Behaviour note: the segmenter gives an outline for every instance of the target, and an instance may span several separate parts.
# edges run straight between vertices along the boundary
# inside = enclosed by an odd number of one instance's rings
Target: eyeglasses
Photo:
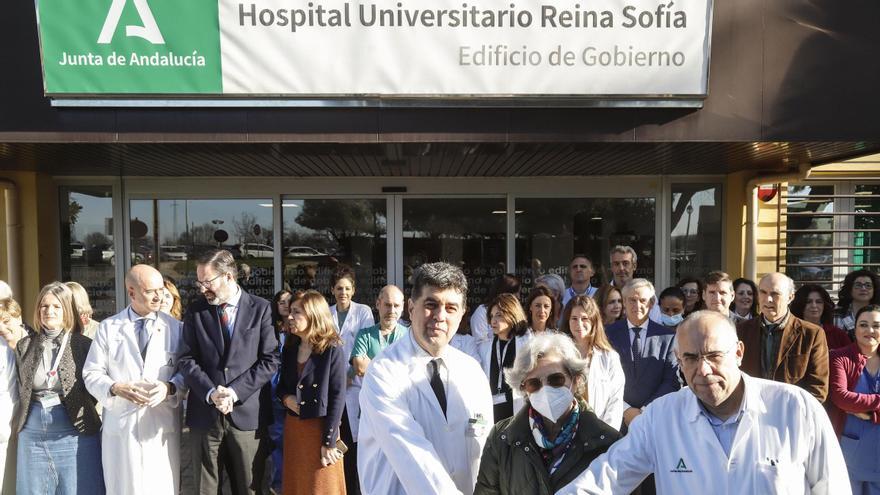
[[[220,274],[209,280],[205,281],[196,281],[197,286],[203,287],[203,288],[207,289],[212,286],[213,286],[214,281],[223,276],[225,274]]]
[[[873,289],[873,284],[869,282],[867,283],[861,283],[857,282],[853,284],[853,288],[858,289],[864,289],[868,290]]]
[[[681,363],[685,366],[690,367],[700,366],[704,360],[711,366],[717,366],[722,363],[726,355],[733,351],[735,349],[730,349],[726,351],[711,351],[704,354],[699,354],[685,353],[680,358]]]
[[[530,394],[538,392],[543,386],[545,382],[541,379],[536,377],[525,379],[520,385],[520,389]],[[563,387],[565,384],[567,379],[567,375],[561,372],[557,372],[549,375],[545,378],[546,384],[555,388]]]
[[[145,295],[152,298],[153,297],[163,298],[165,293],[165,291],[164,287],[162,288],[152,289],[148,289],[143,291]]]

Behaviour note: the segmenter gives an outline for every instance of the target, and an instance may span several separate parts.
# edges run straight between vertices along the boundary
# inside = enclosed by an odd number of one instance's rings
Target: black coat
[[[93,340],[83,335],[74,332],[70,337],[69,343],[63,351],[58,371],[62,389],[60,396],[63,405],[74,428],[82,434],[98,434],[101,428],[101,421],[95,407],[96,401],[87,391],[82,375],[82,370]],[[37,332],[20,339],[16,347],[16,353],[19,383],[20,406],[13,424],[15,431],[21,431],[27,420],[33,398],[33,382],[35,373],[43,353],[43,337]]]
[[[290,337],[283,348],[280,377],[276,392],[281,401],[287,395],[296,396],[297,389],[300,393],[299,403],[300,407],[299,417],[304,419],[324,417],[325,422],[322,444],[328,447],[334,445],[339,436],[339,426],[345,405],[346,373],[347,366],[342,345],[329,347],[321,354],[312,353],[305,365],[302,376],[298,374],[297,357],[301,339],[297,337]],[[288,415],[295,415],[292,411],[287,409]]]
[[[484,447],[474,495],[551,495],[572,481],[585,470],[594,459],[606,451],[620,436],[617,431],[602,421],[591,411],[581,411],[577,431],[571,445],[558,469],[551,476],[546,468],[530,429],[528,413],[529,407],[522,407],[513,417],[498,422],[491,431]]]

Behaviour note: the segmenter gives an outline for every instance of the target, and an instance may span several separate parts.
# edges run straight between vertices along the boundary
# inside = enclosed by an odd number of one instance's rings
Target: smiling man
[[[759,316],[741,323],[737,327],[738,334],[745,346],[742,368],[747,374],[800,386],[817,398],[820,402],[824,402],[828,394],[829,372],[829,353],[824,330],[818,326],[800,319],[789,313],[789,305],[794,296],[794,285],[792,279],[781,273],[773,273],[763,276],[758,285]]]
[[[629,433],[593,462],[581,476],[557,493],[562,494],[606,494],[629,493],[653,472],[658,493],[747,493],[851,494],[846,467],[836,436],[822,406],[803,390],[789,385],[751,377],[738,368],[745,352],[733,325],[724,315],[713,311],[698,311],[687,318],[676,330],[677,355],[688,387],[658,399],[632,423]]]
[[[412,324],[410,332],[389,346],[370,363],[360,396],[361,409],[358,464],[362,492],[367,495],[444,494],[472,494],[475,486],[482,449],[490,429],[493,410],[488,380],[477,361],[447,344],[455,334],[466,311],[467,280],[460,269],[447,263],[429,263],[421,266],[413,275],[413,287],[408,307]]]

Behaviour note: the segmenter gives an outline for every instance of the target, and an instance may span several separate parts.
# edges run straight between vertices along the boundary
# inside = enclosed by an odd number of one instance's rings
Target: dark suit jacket
[[[209,391],[219,385],[232,388],[240,400],[235,403],[230,417],[234,426],[241,430],[251,431],[267,426],[272,421],[271,388],[270,381],[278,366],[279,357],[269,302],[242,291],[230,344],[227,350],[221,330],[217,306],[211,305],[202,297],[188,307],[184,317],[183,335],[187,348],[180,360],[180,370],[190,391],[186,422],[191,428],[208,429],[215,423],[220,412],[205,400]]]
[[[607,327],[606,332],[611,343],[620,356],[625,378],[624,401],[633,407],[644,407],[657,398],[680,389],[677,373],[678,364],[673,347],[675,331],[647,319],[647,329],[642,331],[640,338],[641,344],[641,357],[637,368],[633,363],[628,323],[625,318]]]
[[[87,391],[82,375],[82,370],[92,342],[90,338],[80,334],[72,334],[68,344],[64,349],[58,371],[62,388],[61,401],[73,426],[82,434],[96,434],[100,432],[101,422],[95,407],[96,401]],[[43,343],[41,335],[36,332],[21,339],[16,347],[16,352],[19,383],[20,404],[13,425],[16,431],[21,431],[26,422],[33,398],[33,379],[43,351]]]
[[[790,314],[782,333],[779,352],[771,379],[777,381],[796,385],[806,390],[823,403],[827,397],[829,385],[829,353],[824,330],[818,326],[800,319]],[[762,346],[761,329],[762,315],[740,323],[737,327],[738,338],[744,343],[744,354],[741,369],[749,375],[763,378],[761,363],[762,355]]]
[[[282,354],[280,378],[277,388],[277,395],[281,399],[288,395],[295,395],[299,389],[300,417],[304,419],[324,417],[324,431],[322,437],[322,445],[329,447],[334,445],[339,435],[339,427],[345,403],[346,376],[347,364],[342,345],[332,346],[320,354],[313,353],[305,364],[302,375],[298,375],[297,356],[301,340],[297,337],[291,337],[284,346]],[[293,411],[287,410],[288,415],[294,415]]]

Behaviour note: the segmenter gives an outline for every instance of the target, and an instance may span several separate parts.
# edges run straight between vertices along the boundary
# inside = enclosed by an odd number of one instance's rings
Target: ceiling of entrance
[[[54,175],[155,176],[337,176],[345,177],[372,176],[504,177],[537,176],[691,174],[724,174],[744,170],[785,171],[804,163],[821,164],[843,160],[880,151],[880,141],[863,142],[675,143],[589,143],[567,144],[505,143],[313,144],[212,144],[186,143],[102,144],[0,143],[0,169],[40,171]]]

